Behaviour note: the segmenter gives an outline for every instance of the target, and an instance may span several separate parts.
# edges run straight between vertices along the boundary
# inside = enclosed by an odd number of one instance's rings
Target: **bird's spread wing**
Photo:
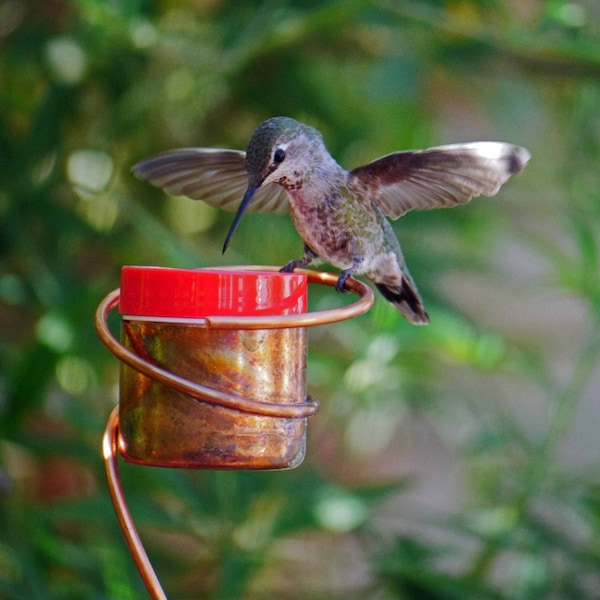
[[[497,193],[500,187],[512,175],[522,170],[530,158],[530,154],[525,148],[500,142],[476,142],[435,147],[425,150],[392,153],[351,171],[351,177],[358,183],[366,188],[372,199],[389,218],[396,219],[411,209],[427,209],[453,206],[467,202],[472,198],[480,195],[491,196]]]
[[[211,205],[227,211],[236,212],[249,182],[245,166],[245,151],[205,148],[184,148],[165,152],[141,161],[131,169],[137,177],[148,181],[173,196],[185,196],[195,200],[201,200]],[[248,208],[249,212],[261,212],[284,213],[288,211],[288,201],[285,189],[277,185],[267,185],[256,193]]]

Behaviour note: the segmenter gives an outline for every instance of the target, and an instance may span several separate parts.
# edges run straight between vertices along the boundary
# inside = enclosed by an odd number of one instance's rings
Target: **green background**
[[[130,175],[132,163],[165,149],[194,145],[244,149],[255,126],[269,116],[289,115],[321,129],[331,153],[348,169],[395,150],[482,139],[507,140],[531,150],[532,162],[493,199],[479,199],[457,210],[411,213],[394,225],[433,322],[426,328],[411,327],[381,298],[367,316],[310,331],[308,386],[322,411],[310,420],[307,459],[297,470],[272,473],[186,472],[121,465],[125,489],[136,522],[169,599],[530,599],[597,598],[600,587],[600,174],[600,4],[595,0],[284,1],[2,0],[0,10],[0,599],[133,599],[147,596],[118,528],[104,479],[99,445],[108,414],[117,401],[118,361],[103,348],[92,329],[95,306],[118,282],[124,263],[185,267],[249,264],[281,265],[302,253],[302,245],[287,217],[246,215],[226,255],[219,252],[232,216],[184,199],[172,199]],[[311,307],[338,306],[344,299],[332,293],[314,293]]]

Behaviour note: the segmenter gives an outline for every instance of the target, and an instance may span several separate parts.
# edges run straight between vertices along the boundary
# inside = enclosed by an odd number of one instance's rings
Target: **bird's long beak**
[[[222,251],[224,254],[238,226],[243,214],[254,195],[259,189],[260,185],[255,185],[249,184],[229,230],[224,243]]]

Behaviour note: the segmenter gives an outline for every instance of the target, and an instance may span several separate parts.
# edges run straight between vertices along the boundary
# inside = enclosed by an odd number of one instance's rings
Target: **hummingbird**
[[[387,218],[396,219],[412,209],[428,209],[462,204],[479,195],[494,196],[511,175],[521,171],[530,158],[529,150],[516,145],[500,142],[473,142],[432,147],[428,149],[393,152],[349,171],[340,166],[327,150],[321,134],[314,128],[288,117],[274,117],[260,124],[251,135],[246,151],[210,148],[184,148],[168,151],[141,161],[132,167],[133,174],[175,196],[186,196],[236,213],[224,242],[223,253],[227,249],[244,213],[250,211],[288,213],[305,246],[302,257],[288,262],[280,271],[290,272],[324,260],[341,270],[335,286],[342,293],[347,277],[363,274],[412,324],[428,324],[429,318],[416,286],[409,272],[397,238]]]

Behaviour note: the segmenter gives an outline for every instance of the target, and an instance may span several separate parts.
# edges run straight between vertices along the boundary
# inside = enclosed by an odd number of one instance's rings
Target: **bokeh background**
[[[0,0],[0,599],[129,599],[147,597],[117,525],[104,480],[99,444],[107,416],[117,401],[118,363],[96,339],[92,318],[98,302],[117,285],[124,263],[185,267],[284,263],[301,253],[302,245],[287,217],[246,215],[226,256],[219,251],[232,216],[182,198],[174,199],[132,177],[129,167],[145,156],[170,148],[195,145],[243,149],[256,124],[273,115],[290,115],[320,128],[333,155],[348,169],[395,150],[483,139],[506,140],[529,147],[533,157],[527,168],[493,197],[452,210],[408,214],[394,225],[433,322],[426,328],[412,327],[381,299],[365,317],[311,331],[307,385],[323,407],[310,422],[307,459],[297,470],[272,473],[187,472],[122,465],[122,477],[133,514],[168,596],[174,599],[592,599],[600,596],[600,8],[598,0],[416,0],[312,1],[156,0]],[[315,293],[312,307],[340,305],[341,296]]]

